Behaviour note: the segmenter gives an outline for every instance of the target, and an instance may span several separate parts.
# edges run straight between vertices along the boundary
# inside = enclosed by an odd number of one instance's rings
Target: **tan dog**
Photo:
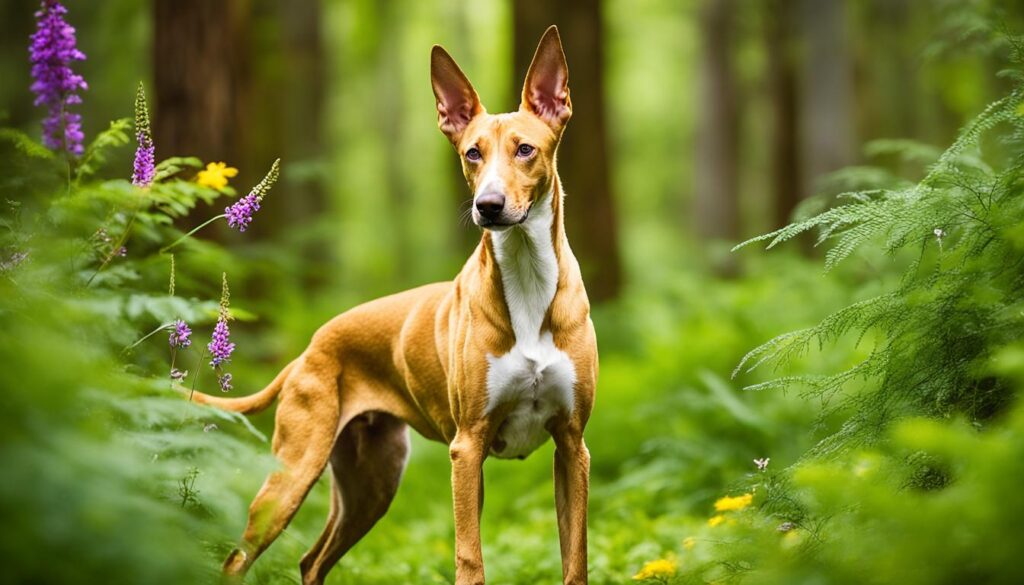
[[[428,285],[361,305],[329,321],[315,333],[308,348],[263,391],[245,398],[227,399],[196,393],[195,401],[243,413],[264,409],[280,394],[272,447],[283,468],[270,474],[252,503],[242,542],[224,562],[225,575],[240,577],[284,529],[329,461],[334,484],[330,515],[322,535],[300,563],[304,584],[322,583],[329,570],[385,513],[398,487],[408,455],[407,424],[426,437],[450,445],[456,541],[456,583],[463,585],[485,582],[479,530],[483,488],[482,465],[485,457],[524,458],[552,436],[556,444],[554,475],[564,583],[587,583],[587,513],[589,456],[582,434],[592,409],[598,367],[596,341],[580,271],[566,239],[562,213],[563,195],[554,162],[562,131],[571,114],[566,63],[557,29],[551,26],[541,40],[525,82],[520,109],[514,113],[487,115],[467,78],[443,47],[433,47],[430,68],[441,128],[461,156],[465,176],[474,193],[473,220],[484,229],[481,242],[454,281]]]

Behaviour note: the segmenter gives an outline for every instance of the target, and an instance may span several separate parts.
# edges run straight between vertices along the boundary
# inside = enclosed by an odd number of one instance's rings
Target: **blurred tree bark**
[[[853,101],[854,97],[853,68],[846,27],[847,15],[847,4],[845,0],[804,0],[800,3],[803,35],[806,40],[805,74],[803,84],[803,125],[805,192],[816,193],[817,183],[824,175],[854,163],[855,143]]]
[[[558,153],[560,174],[567,193],[565,209],[566,228],[573,249],[579,261],[589,295],[594,302],[608,300],[617,296],[621,286],[621,263],[619,250],[615,206],[610,184],[607,130],[605,120],[604,66],[601,4],[600,0],[574,0],[559,2],[547,0],[517,0],[513,5],[514,21],[515,103],[519,103],[522,84],[540,38],[547,27],[558,24],[569,67],[569,84],[572,97],[573,113]]]
[[[248,54],[246,37],[249,0],[227,0],[223,2],[210,2],[206,0],[154,0],[153,27],[154,117],[153,130],[159,153],[180,155],[196,155],[205,161],[222,160],[230,162],[234,159],[235,131],[238,126],[237,112],[243,95],[238,89],[248,72]]]
[[[263,204],[265,216],[251,227],[255,234],[289,237],[296,253],[288,265],[292,276],[307,285],[322,284],[330,257],[316,231],[288,229],[298,226],[311,227],[326,207],[321,174],[314,163],[323,150],[324,66],[320,0],[295,0],[284,5],[266,0],[228,0],[219,3],[200,0],[155,0],[153,13],[154,133],[159,154],[196,155],[205,162],[224,161],[241,171],[232,182],[241,195],[265,174],[276,157],[284,163],[283,178]],[[187,218],[185,226],[198,224],[203,217]],[[217,237],[216,229],[206,236]]]
[[[277,213],[282,221],[267,225],[284,233],[290,232],[298,235],[302,274],[307,285],[320,285],[326,282],[334,263],[325,235],[317,228],[319,219],[328,208],[324,184],[324,171],[322,163],[324,140],[324,115],[326,70],[321,26],[322,18],[322,0],[292,0],[286,3],[271,2],[270,13],[280,21],[282,29],[280,46],[267,48],[267,59],[282,58],[283,64],[278,87],[286,91],[273,91],[274,83],[266,83],[252,89],[253,95],[280,107],[275,112],[267,112],[267,118],[275,118],[273,140],[280,135],[280,141],[265,142],[251,164],[258,174],[264,173],[273,159],[279,157],[291,168],[278,187],[278,197],[268,198],[268,212]],[[260,125],[246,123],[245,127],[257,129]]]
[[[706,240],[722,240],[734,242],[740,238],[738,176],[740,115],[736,75],[734,70],[735,18],[737,3],[733,0],[705,0],[701,7],[699,18],[702,41],[701,61],[699,65],[700,97],[696,139],[695,174],[695,220],[697,233]],[[734,271],[732,256],[727,256],[715,268],[726,274]]]
[[[765,5],[764,22],[768,80],[772,114],[770,144],[771,170],[771,191],[774,204],[774,217],[773,228],[779,228],[788,224],[794,210],[804,196],[799,137],[798,71],[795,13],[789,0],[768,0]]]
[[[33,119],[35,112],[32,94],[24,90],[12,93],[11,89],[22,83],[28,88],[30,68],[27,50],[28,37],[34,32],[33,13],[40,8],[38,3],[28,2],[3,2],[0,6],[0,56],[5,57],[2,62],[5,85],[4,91],[0,95],[0,122],[6,126]]]
[[[403,103],[403,83],[401,62],[397,48],[402,34],[402,7],[399,0],[378,0],[376,4],[378,11],[375,50],[376,68],[375,75],[377,104],[375,110],[386,146],[403,144],[406,109]],[[408,161],[395,156],[385,156],[385,176],[380,178],[389,196],[390,211],[398,220],[398,229],[393,232],[394,267],[395,287],[408,286],[407,279],[415,252],[410,234],[409,191],[405,179]]]

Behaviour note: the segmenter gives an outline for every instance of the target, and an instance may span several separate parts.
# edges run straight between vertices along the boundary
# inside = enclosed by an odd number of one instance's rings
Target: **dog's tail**
[[[282,389],[289,374],[298,361],[297,358],[287,365],[274,379],[269,385],[257,393],[242,397],[234,398],[219,397],[196,391],[180,388],[191,401],[230,411],[246,414],[259,412],[270,406]]]

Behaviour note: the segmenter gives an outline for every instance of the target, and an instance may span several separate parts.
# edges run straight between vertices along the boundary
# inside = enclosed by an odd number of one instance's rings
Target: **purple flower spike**
[[[171,333],[169,342],[171,347],[180,348],[186,348],[191,345],[191,341],[190,337],[192,332],[187,323],[181,320],[177,320],[174,325],[174,329]]]
[[[218,320],[213,333],[211,342],[207,345],[212,358],[210,365],[214,367],[218,367],[223,363],[230,361],[230,357],[236,345],[230,342],[229,338],[230,332],[228,327],[226,318],[223,317]]]
[[[229,227],[236,228],[241,232],[245,232],[253,220],[253,216],[259,209],[263,198],[270,190],[278,178],[280,159],[276,159],[266,176],[244,197],[225,209],[225,214],[227,218]]]
[[[141,132],[137,134],[138,144],[134,161],[134,171],[132,177],[133,184],[142,187],[147,186],[151,184],[155,175],[155,148],[151,140],[149,140]]]
[[[135,103],[135,127],[138,146],[136,152],[134,162],[134,171],[132,177],[133,184],[142,187],[147,187],[152,183],[155,176],[155,149],[151,133],[149,115],[143,86],[140,82],[137,92]]]
[[[260,209],[260,202],[258,197],[254,194],[249,194],[238,201],[229,207],[225,209],[229,227],[237,228],[241,232],[245,232],[247,227],[252,223],[254,213]]]
[[[55,0],[44,0],[40,10],[36,12],[37,26],[36,32],[30,37],[31,44],[29,49],[33,82],[30,89],[36,94],[35,105],[45,105],[49,111],[43,122],[43,141],[48,148],[65,150],[74,155],[81,155],[84,150],[82,144],[84,136],[81,130],[81,118],[79,114],[67,111],[68,106],[82,103],[77,91],[89,89],[82,77],[71,70],[71,62],[85,60],[85,56],[76,46],[76,30],[63,19],[68,10]]]

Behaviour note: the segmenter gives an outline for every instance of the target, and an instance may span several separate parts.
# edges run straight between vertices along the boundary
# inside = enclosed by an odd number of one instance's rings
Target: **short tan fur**
[[[480,517],[483,494],[482,463],[487,456],[524,457],[550,435],[555,441],[554,481],[564,583],[587,583],[587,513],[589,457],[582,435],[593,405],[598,365],[595,333],[579,268],[566,239],[562,215],[563,193],[556,169],[556,150],[571,112],[566,63],[557,29],[551,26],[541,40],[525,83],[518,112],[488,115],[465,75],[442,47],[433,47],[431,69],[440,127],[461,157],[467,182],[474,194],[473,220],[484,229],[480,244],[453,281],[431,284],[363,304],[332,319],[315,333],[308,347],[261,392],[239,399],[195,393],[194,401],[249,414],[279,401],[272,450],[283,466],[268,477],[250,506],[249,519],[240,544],[223,563],[226,577],[238,580],[287,525],[329,462],[332,486],[331,512],[322,535],[300,563],[303,584],[321,584],[332,567],[385,513],[398,487],[409,451],[407,425],[427,438],[449,444],[456,540],[456,584],[483,584],[484,570],[480,541]]]

